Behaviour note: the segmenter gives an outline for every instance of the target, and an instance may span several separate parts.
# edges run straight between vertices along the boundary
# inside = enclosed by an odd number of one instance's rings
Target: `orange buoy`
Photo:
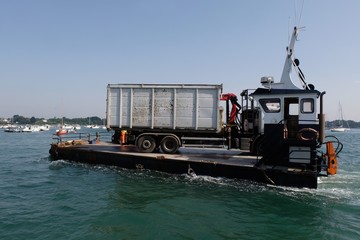
[[[333,144],[332,142],[327,142],[326,145],[326,155],[328,160],[328,164],[327,173],[331,175],[335,175],[337,172],[337,166],[338,166],[336,154],[334,149]]]

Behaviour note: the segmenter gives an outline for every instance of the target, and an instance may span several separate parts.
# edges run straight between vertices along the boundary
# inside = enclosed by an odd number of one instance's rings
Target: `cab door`
[[[290,97],[288,98],[284,98],[284,131],[288,132],[286,137],[292,139],[297,137],[297,135],[299,128],[299,98],[294,97]]]

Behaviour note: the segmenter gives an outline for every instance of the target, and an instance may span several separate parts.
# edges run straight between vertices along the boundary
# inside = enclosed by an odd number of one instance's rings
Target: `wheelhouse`
[[[250,95],[257,104],[260,110],[260,123],[259,133],[264,134],[274,128],[276,128],[280,125],[284,132],[288,131],[288,138],[295,138],[298,131],[303,128],[313,128],[319,131],[318,106],[318,99],[320,95],[320,92],[316,90],[310,90],[306,91],[302,90],[292,90],[274,89],[270,90],[264,89],[258,89]]]

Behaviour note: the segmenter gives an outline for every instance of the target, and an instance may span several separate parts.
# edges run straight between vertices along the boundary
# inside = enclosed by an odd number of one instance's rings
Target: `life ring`
[[[315,140],[319,138],[319,132],[316,130],[312,128],[304,128],[300,130],[297,135],[298,139],[302,140],[303,141],[311,141]]]

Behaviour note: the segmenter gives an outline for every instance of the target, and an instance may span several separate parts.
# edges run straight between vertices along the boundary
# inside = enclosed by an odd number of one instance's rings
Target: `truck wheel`
[[[176,153],[179,148],[179,145],[177,139],[173,136],[167,136],[163,138],[160,145],[161,146],[161,150],[165,153],[170,154]]]
[[[140,137],[137,143],[137,146],[140,152],[149,153],[153,152],[154,151],[156,147],[156,143],[155,139],[151,136],[144,136]]]

